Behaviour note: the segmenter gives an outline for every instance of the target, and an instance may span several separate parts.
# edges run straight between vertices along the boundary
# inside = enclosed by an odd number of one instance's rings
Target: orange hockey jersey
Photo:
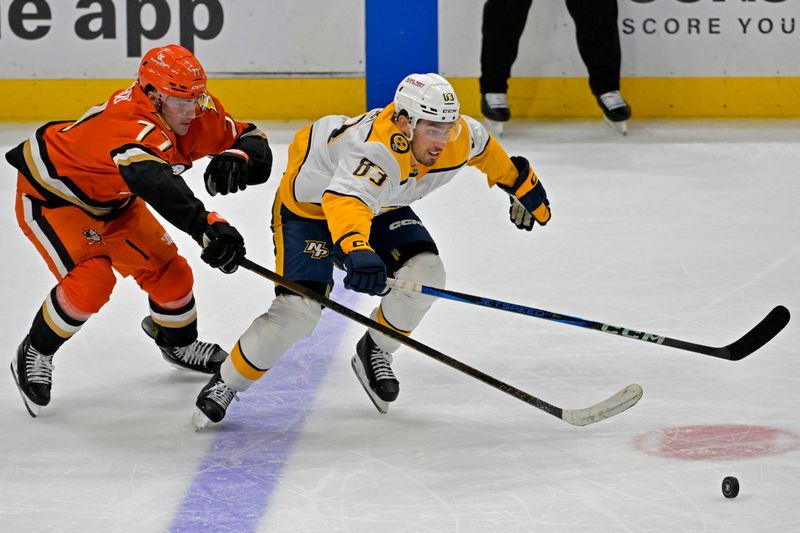
[[[219,100],[207,93],[200,98],[198,116],[192,122],[186,135],[177,136],[157,111],[154,105],[135,82],[131,87],[116,92],[104,103],[91,108],[79,120],[44,124],[31,137],[5,155],[8,161],[20,171],[19,190],[52,206],[73,204],[100,219],[115,218],[137,195],[141,197],[175,226],[190,233],[192,222],[205,210],[182,180],[174,176],[191,167],[193,161],[210,154],[215,154],[229,148],[241,137],[253,135],[267,137],[254,125],[236,121],[226,114]]]

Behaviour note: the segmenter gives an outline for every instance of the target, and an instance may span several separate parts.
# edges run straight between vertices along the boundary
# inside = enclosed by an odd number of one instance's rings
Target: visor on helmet
[[[193,117],[199,116],[199,98],[183,98],[172,96],[167,96],[163,98],[161,112],[166,115]]]
[[[457,139],[461,132],[461,121],[451,122],[433,122],[422,119],[417,122],[413,129],[413,136],[418,136],[438,142],[448,143]]]

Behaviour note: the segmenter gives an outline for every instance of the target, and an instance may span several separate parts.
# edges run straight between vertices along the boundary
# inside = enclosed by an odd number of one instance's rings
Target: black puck
[[[737,478],[732,476],[728,476],[723,479],[722,484],[722,491],[723,495],[727,498],[734,498],[738,495],[739,491],[739,483]]]

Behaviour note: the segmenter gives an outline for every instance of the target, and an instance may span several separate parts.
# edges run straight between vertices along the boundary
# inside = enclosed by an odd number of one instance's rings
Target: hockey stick
[[[535,308],[447,290],[390,278],[387,283],[390,288],[419,293],[440,298],[482,306],[585,328],[592,329],[624,337],[667,346],[733,361],[741,360],[760,348],[777,335],[790,321],[790,313],[786,307],[778,306],[771,310],[765,318],[735,342],[723,347],[714,347],[620,327]]]
[[[600,403],[581,409],[563,409],[531,395],[446,355],[410,337],[405,336],[359,313],[247,259],[243,259],[241,266],[248,270],[283,286],[298,295],[312,299],[323,306],[360,324],[378,331],[415,350],[539,409],[576,426],[588,425],[610,417],[622,412],[636,404],[642,396],[643,391],[640,385],[636,384],[629,385]]]

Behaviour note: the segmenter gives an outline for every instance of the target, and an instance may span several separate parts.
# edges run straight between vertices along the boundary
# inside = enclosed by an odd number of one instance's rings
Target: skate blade
[[[499,137],[503,137],[504,129],[505,122],[501,122],[495,121],[489,119],[485,119],[485,124],[490,133],[494,136]]]
[[[614,122],[610,120],[606,117],[604,117],[606,124],[613,129],[622,135],[627,137],[627,121]]]
[[[10,367],[13,379],[23,401],[23,403],[30,416],[34,418],[37,418],[42,407],[34,403],[29,400],[22,389],[17,378],[17,376],[15,360],[12,360]]]
[[[199,432],[203,430],[208,426],[214,424],[200,409],[196,409],[192,416],[192,425],[195,432]]]
[[[351,366],[359,382],[378,411],[382,414],[387,414],[389,409],[389,403],[378,397],[371,389],[368,384],[369,382],[360,359],[357,355],[356,355],[351,358]]]
[[[174,368],[183,372],[190,373],[207,375],[211,375],[215,373],[218,369],[215,370],[209,367],[190,367],[182,365],[167,357],[162,355],[164,361]]]

